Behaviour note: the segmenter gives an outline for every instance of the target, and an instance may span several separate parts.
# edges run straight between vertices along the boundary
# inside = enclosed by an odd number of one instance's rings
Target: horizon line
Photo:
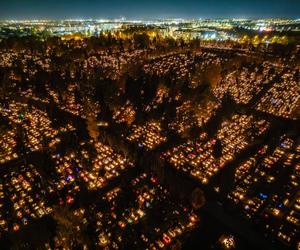
[[[121,21],[126,22],[147,21],[161,21],[168,20],[195,21],[216,20],[285,20],[300,21],[300,18],[290,17],[273,17],[269,16],[271,17],[219,17],[195,18],[171,17],[143,18],[129,18],[125,17],[107,18],[90,18],[86,17],[82,18],[81,17],[75,18],[33,18],[35,17],[27,18],[12,18],[0,19],[0,22],[7,21],[13,22],[16,21]]]

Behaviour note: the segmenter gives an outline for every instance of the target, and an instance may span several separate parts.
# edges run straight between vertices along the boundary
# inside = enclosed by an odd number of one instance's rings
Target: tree
[[[87,238],[81,233],[84,231],[85,227],[86,226],[82,224],[82,219],[83,214],[79,210],[76,216],[74,212],[67,207],[54,207],[54,211],[53,216],[57,223],[56,233],[59,238],[62,242],[64,247],[67,249],[74,245],[87,245]]]
[[[150,41],[150,37],[145,33],[141,33],[143,34],[134,34],[133,38],[135,46],[137,47],[135,48],[142,49],[146,49],[149,45]]]

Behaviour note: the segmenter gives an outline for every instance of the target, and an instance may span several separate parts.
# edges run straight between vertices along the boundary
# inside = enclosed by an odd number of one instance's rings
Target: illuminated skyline
[[[39,18],[54,19],[77,18],[117,18],[124,17],[129,19],[171,18],[175,17],[190,18],[262,18],[274,17],[300,18],[300,1],[296,0],[274,0],[260,1],[256,0],[248,1],[229,0],[229,1],[217,0],[205,1],[189,0],[185,1],[173,0],[158,1],[160,0],[145,1],[131,0],[125,2],[120,0],[102,1],[92,0],[88,1],[78,0],[69,0],[53,1],[47,0],[43,1],[33,0],[2,0],[0,3],[0,19],[30,19]]]

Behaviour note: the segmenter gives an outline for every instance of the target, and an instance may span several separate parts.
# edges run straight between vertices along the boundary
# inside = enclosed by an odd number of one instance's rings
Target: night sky
[[[105,1],[101,0],[0,0],[0,19],[46,18],[47,19],[80,18],[114,18],[125,17],[129,19],[138,18],[142,18],[146,19],[153,18],[168,18],[172,17],[193,18],[243,17],[248,18],[273,17],[277,17],[300,18],[300,0],[150,0],[146,1],[142,0],[109,0]]]

